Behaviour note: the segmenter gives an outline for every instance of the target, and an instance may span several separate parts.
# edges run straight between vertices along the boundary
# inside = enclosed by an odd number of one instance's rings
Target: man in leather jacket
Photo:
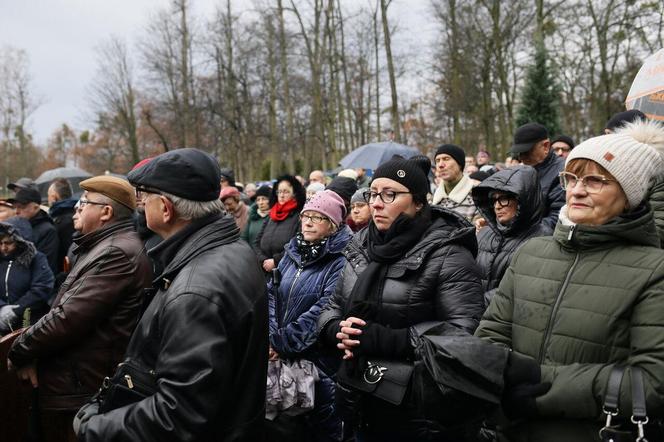
[[[34,388],[38,387],[39,415],[44,441],[75,440],[71,425],[77,410],[93,396],[105,376],[109,376],[116,365],[121,361],[130,337],[138,321],[142,304],[143,291],[151,282],[151,267],[141,242],[134,230],[132,217],[135,206],[134,190],[127,181],[116,177],[100,176],[80,182],[81,187],[85,190],[73,219],[75,228],[81,234],[74,238],[76,263],[61,286],[50,311],[35,324],[22,333],[13,343],[8,356],[10,364],[16,367],[19,378],[30,381]]]
[[[153,373],[156,386],[137,402],[104,404],[105,413],[98,413],[98,403],[91,402],[80,410],[74,423],[80,441],[261,441],[265,411],[265,400],[268,345],[268,311],[265,280],[251,248],[239,238],[239,231],[232,217],[224,214],[219,195],[221,174],[216,160],[203,151],[187,148],[164,153],[145,165],[129,173],[128,179],[136,188],[137,196],[144,204],[148,227],[165,240],[150,251],[150,256],[160,261],[163,271],[153,282],[154,296],[131,339],[125,360],[142,373]]]

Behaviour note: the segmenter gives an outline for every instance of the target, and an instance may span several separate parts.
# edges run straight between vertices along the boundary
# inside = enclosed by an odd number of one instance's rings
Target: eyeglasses
[[[507,195],[500,195],[489,198],[495,207],[496,203],[502,208],[509,206],[512,201],[515,201],[515,198],[511,196]]]
[[[137,201],[141,201],[148,196],[146,195],[148,194],[154,194],[161,195],[163,194],[159,191],[155,189],[139,186],[135,188],[135,193],[136,199]]]
[[[301,222],[308,221],[313,223],[314,224],[319,224],[323,222],[324,221],[329,220],[329,218],[323,216],[315,215],[308,215],[300,214],[299,217],[301,221]]]
[[[587,193],[599,193],[607,182],[614,181],[617,180],[609,179],[601,175],[587,175],[581,178],[569,172],[562,172],[559,174],[561,186],[564,190],[573,189],[576,187],[578,181],[580,180]]]
[[[571,151],[571,148],[567,147],[555,147],[553,148],[554,152],[567,152]]]
[[[96,202],[81,198],[78,202],[77,205],[76,210],[77,212],[81,212],[83,208],[87,205],[94,205],[105,206],[110,205],[106,203]]]
[[[370,204],[373,204],[379,196],[383,203],[388,204],[393,203],[396,198],[399,194],[408,194],[412,192],[406,191],[400,191],[384,190],[380,192],[369,191],[365,191],[363,194],[364,199]]]

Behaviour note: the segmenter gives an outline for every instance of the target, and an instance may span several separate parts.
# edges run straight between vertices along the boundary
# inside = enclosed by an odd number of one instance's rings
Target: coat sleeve
[[[436,307],[436,318],[447,322],[471,334],[475,331],[484,308],[483,292],[480,272],[470,251],[466,248],[455,244],[451,244],[441,250],[443,261],[435,260],[436,265],[440,265],[438,272],[438,277]]]
[[[334,290],[329,298],[327,303],[322,309],[318,318],[317,325],[317,332],[322,344],[329,347],[336,347],[337,342],[336,338],[328,339],[328,335],[335,334],[339,330],[330,331],[330,327],[335,327],[338,322],[343,319],[343,315],[344,307],[346,303],[346,299],[343,293],[344,280],[347,276],[348,272],[353,272],[351,264],[344,260],[344,264],[336,281]]]
[[[90,263],[89,268],[82,270],[78,278],[74,280],[61,297],[59,302],[48,313],[16,339],[11,348],[8,357],[14,365],[19,367],[27,364],[34,360],[57,352],[63,348],[73,345],[88,334],[95,326],[112,312],[116,305],[135,282],[136,266],[123,251],[116,247],[109,247],[100,260]]]
[[[511,348],[512,334],[512,326],[514,302],[513,291],[513,270],[512,266],[517,262],[519,253],[517,250],[512,260],[512,264],[506,271],[497,290],[495,290],[494,294],[486,311],[483,316],[479,326],[475,333],[476,336],[498,343],[504,344]]]
[[[261,250],[261,242],[264,234],[267,227],[270,222],[269,218],[262,226],[257,235],[252,246],[258,258],[259,264],[262,268],[263,261],[270,258]]]
[[[545,214],[542,220],[543,224],[553,231],[558,221],[559,214],[561,209],[565,203],[565,193],[560,185],[559,186],[558,180],[554,180],[551,185],[548,191],[547,197],[545,201]]]
[[[30,287],[26,293],[17,300],[17,304],[21,307],[17,312],[17,316],[22,316],[26,308],[33,308],[42,305],[47,306],[49,301],[54,284],[54,277],[46,258],[42,253],[38,252],[33,259],[31,263]]]
[[[39,243],[34,245],[38,248],[37,249],[46,255],[50,267],[53,272],[57,272],[58,267],[59,245],[59,240],[57,230],[51,224],[51,228],[45,230],[45,232]]]
[[[267,283],[268,304],[269,324],[269,330],[270,336],[277,331],[278,327],[276,316],[276,300],[277,292],[279,288],[273,284],[273,280],[274,279],[270,278]]]
[[[208,420],[220,408],[220,401],[232,400],[218,393],[233,391],[235,365],[232,356],[234,352],[226,323],[215,304],[205,297],[197,294],[185,293],[179,295],[165,306],[160,319],[160,341],[154,343],[160,350],[154,367],[159,380],[156,393],[138,402],[93,417],[84,425],[82,441],[164,441],[168,440],[195,441],[208,425]]]
[[[322,292],[317,302],[312,305],[309,309],[305,311],[294,321],[270,334],[270,342],[272,346],[279,354],[283,354],[287,356],[295,355],[303,352],[315,344],[318,336],[317,322],[322,310],[328,303],[335,289],[341,271],[346,259],[337,259],[329,269],[325,278]]]
[[[664,378],[661,371],[664,366],[664,319],[661,314],[661,307],[664,303],[664,263],[662,263],[654,274],[647,289],[637,297],[633,305],[628,334],[630,338],[630,353],[624,364],[631,366],[639,366],[643,369],[647,410],[661,410],[664,406]],[[577,418],[595,418],[599,416],[606,391],[607,380],[614,364],[592,364],[578,363],[567,365],[542,365],[542,382],[552,382],[551,390],[536,400],[539,414],[545,416],[565,416]],[[620,404],[631,404],[631,384],[626,377],[621,385]],[[631,405],[620,407],[621,414],[628,419],[631,413]]]
[[[289,242],[298,232],[300,228],[299,218],[295,217],[296,221],[291,223],[291,228],[286,242],[279,252],[275,253],[273,257],[275,262],[275,266],[278,266],[281,260],[285,254],[285,250]],[[287,221],[282,221],[285,222]]]
[[[664,248],[664,174],[661,174],[655,178],[649,189],[649,194],[648,199],[651,207],[654,213],[654,218],[656,227],[662,248]]]

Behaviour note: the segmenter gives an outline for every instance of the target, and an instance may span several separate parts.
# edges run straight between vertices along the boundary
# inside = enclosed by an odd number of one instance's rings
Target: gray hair
[[[162,191],[162,195],[170,200],[173,204],[177,218],[188,221],[203,218],[209,215],[223,213],[225,212],[225,208],[222,202],[218,199],[210,201],[197,201],[185,199]]]
[[[132,217],[135,211],[128,207],[118,202],[103,194],[99,193],[101,197],[101,202],[108,205],[112,207],[113,211],[113,220],[120,221],[128,219]]]

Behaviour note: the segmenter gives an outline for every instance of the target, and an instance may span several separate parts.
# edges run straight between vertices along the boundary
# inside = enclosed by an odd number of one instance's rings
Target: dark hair
[[[291,175],[283,175],[278,177],[272,189],[270,196],[270,207],[277,203],[278,199],[278,184],[283,181],[288,182],[293,188],[293,195],[298,204],[297,210],[300,212],[306,201],[306,191],[305,189],[298,179]]]
[[[67,179],[63,178],[57,178],[51,182],[51,186],[52,185],[59,198],[63,200],[68,199],[72,197],[72,189]]]

